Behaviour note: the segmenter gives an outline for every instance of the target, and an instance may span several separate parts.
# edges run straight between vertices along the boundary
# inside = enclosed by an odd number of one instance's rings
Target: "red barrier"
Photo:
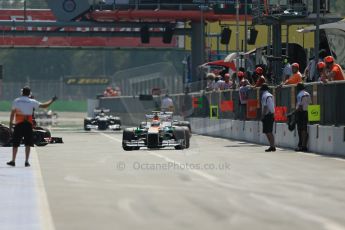
[[[277,106],[279,107],[275,107],[275,121],[286,122],[287,120],[287,115],[286,117],[287,111],[287,107],[285,106]]]
[[[225,100],[221,101],[221,103],[220,108],[222,112],[233,112],[234,110],[234,105],[232,100]]]
[[[246,117],[249,119],[255,119],[257,116],[258,100],[254,99],[248,99],[247,102],[247,112]]]

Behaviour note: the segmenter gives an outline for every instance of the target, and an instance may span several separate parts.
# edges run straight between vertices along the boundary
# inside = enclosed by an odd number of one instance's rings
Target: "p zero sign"
[[[96,78],[78,77],[74,77],[72,78],[67,78],[65,79],[65,83],[68,85],[106,85],[110,83],[110,79],[108,78]]]

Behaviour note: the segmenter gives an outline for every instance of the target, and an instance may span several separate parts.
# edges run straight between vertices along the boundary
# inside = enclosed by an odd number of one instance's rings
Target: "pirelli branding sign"
[[[95,78],[81,77],[74,77],[70,78],[67,78],[65,79],[65,83],[68,85],[105,85],[109,84],[110,80],[109,78],[99,77]]]

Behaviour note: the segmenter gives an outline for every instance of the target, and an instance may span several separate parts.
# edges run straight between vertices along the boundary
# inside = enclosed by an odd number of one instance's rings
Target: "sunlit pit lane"
[[[62,145],[52,145],[42,148],[36,148],[38,155],[53,221],[56,229],[108,229],[114,225],[121,229],[161,229],[162,225],[169,229],[291,229],[323,229],[336,230],[345,228],[345,222],[342,211],[345,207],[345,175],[344,162],[311,154],[301,154],[290,150],[280,149],[273,153],[264,153],[265,146],[224,139],[193,135],[190,148],[183,150],[164,149],[156,150],[144,149],[137,151],[126,152],[121,148],[122,132],[82,132],[56,131],[56,135],[62,136],[66,143]],[[189,164],[198,165],[213,164],[217,166],[223,163],[229,164],[231,168],[221,170],[185,166]]]

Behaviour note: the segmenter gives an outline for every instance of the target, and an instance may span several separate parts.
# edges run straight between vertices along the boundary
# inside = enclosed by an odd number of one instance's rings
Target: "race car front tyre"
[[[89,125],[90,123],[90,121],[86,119],[84,119],[84,130],[86,131],[90,131],[91,129],[86,126]]]
[[[136,147],[127,146],[127,142],[130,142],[135,136],[135,135],[132,129],[125,129],[123,132],[122,144],[123,150],[128,151],[137,150],[140,148]]]

